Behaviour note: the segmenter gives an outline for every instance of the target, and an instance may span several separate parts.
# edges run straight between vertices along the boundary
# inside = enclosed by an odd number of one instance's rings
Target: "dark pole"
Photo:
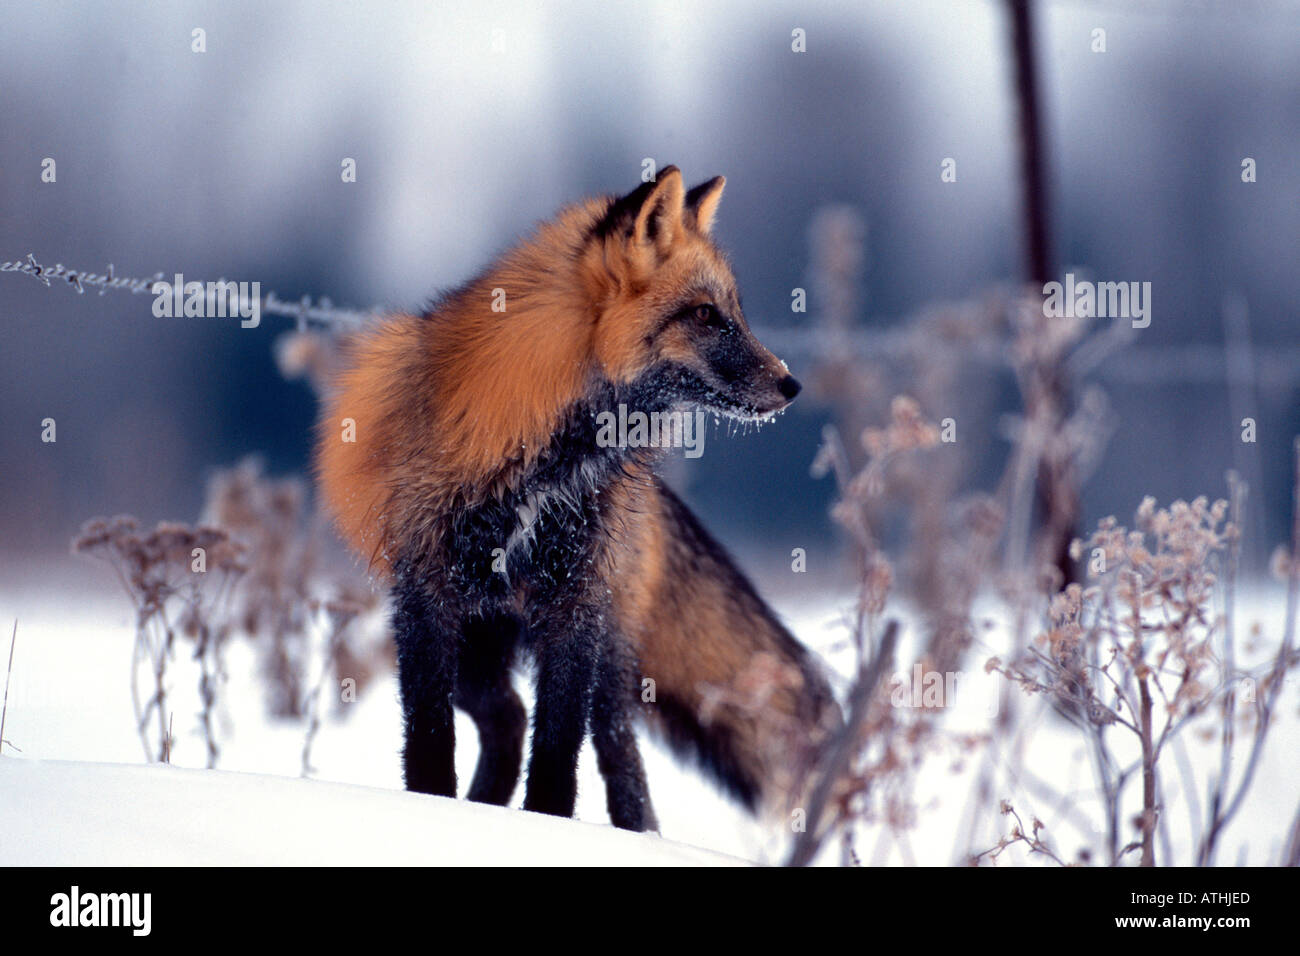
[[[1034,12],[1031,0],[1007,0],[1009,8],[1018,122],[1025,265],[1028,280],[1039,288],[1054,278],[1055,266],[1052,255],[1045,169],[1046,165],[1034,30]],[[1078,521],[1079,506],[1077,473],[1071,456],[1050,455],[1041,462],[1038,478],[1038,495],[1047,552],[1062,576],[1062,584],[1073,582],[1076,577],[1068,550]],[[1028,402],[1038,402],[1059,427],[1069,414],[1071,386],[1060,363],[1039,368],[1031,387],[1036,394],[1025,397]]]
[[[1053,267],[1048,222],[1048,210],[1044,169],[1045,165],[1041,120],[1041,109],[1034,41],[1034,17],[1030,0],[1008,0],[1011,18],[1020,141],[1020,159],[1024,223],[1027,242],[1025,253],[1029,280],[1040,285],[1053,280]]]

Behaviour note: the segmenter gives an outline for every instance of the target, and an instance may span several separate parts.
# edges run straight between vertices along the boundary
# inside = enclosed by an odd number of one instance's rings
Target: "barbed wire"
[[[50,288],[56,280],[67,284],[82,295],[88,289],[97,289],[100,296],[111,290],[124,290],[132,294],[161,294],[160,284],[170,293],[176,286],[162,271],[145,278],[117,276],[112,262],[103,274],[68,268],[62,262],[51,266],[43,265],[29,252],[25,259],[0,262],[0,272],[28,275]],[[258,297],[260,313],[295,319],[301,328],[311,323],[329,327],[357,327],[386,311],[377,307],[365,310],[336,307],[328,297],[303,296],[295,300],[280,299],[273,290]],[[251,303],[243,293],[244,284],[236,284],[237,304],[242,307]],[[220,277],[215,284],[225,284],[230,281]]]
[[[149,279],[139,279],[115,276],[115,266],[110,263],[106,274],[96,274],[67,269],[61,262],[52,267],[41,265],[29,252],[25,260],[0,262],[0,272],[15,272],[31,276],[49,287],[53,279],[62,279],[83,295],[87,286],[100,288],[100,296],[110,289],[126,289],[134,293],[150,290],[155,281],[164,281],[161,271]]]
[[[1090,369],[1090,374],[1128,386],[1151,386],[1181,384],[1224,384],[1253,386],[1262,390],[1285,391],[1300,383],[1300,347],[1246,347],[1230,358],[1224,346],[1205,344],[1127,346],[1121,351],[1113,351]],[[796,358],[843,357],[847,352],[857,356],[903,360],[916,353],[917,339],[910,331],[899,328],[859,329],[786,328],[771,326],[754,330],[776,353]],[[82,293],[95,288],[101,296],[110,290],[158,294],[160,284],[171,290],[175,287],[161,271],[144,278],[118,276],[112,263],[104,274],[72,269],[60,264],[44,266],[30,252],[25,259],[0,262],[0,273],[24,274],[50,287],[59,281]],[[259,297],[261,313],[293,319],[301,330],[312,324],[340,332],[356,328],[392,310],[379,307],[358,309],[335,306],[328,297],[302,296],[295,300],[283,300],[273,290]],[[963,348],[962,359],[976,364],[1010,367],[1011,358],[999,350]]]

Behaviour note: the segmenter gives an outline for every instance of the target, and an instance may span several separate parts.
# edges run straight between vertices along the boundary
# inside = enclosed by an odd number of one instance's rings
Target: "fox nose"
[[[787,375],[777,383],[777,388],[784,398],[788,400],[792,400],[800,393],[802,386],[792,375]]]

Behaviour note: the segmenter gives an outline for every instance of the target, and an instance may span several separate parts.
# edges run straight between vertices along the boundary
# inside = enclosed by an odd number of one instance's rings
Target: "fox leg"
[[[404,780],[407,790],[451,797],[456,796],[456,778],[454,760],[454,728],[452,702],[456,681],[457,647],[460,631],[459,624],[440,619],[432,612],[433,602],[413,577],[399,573],[392,618],[397,652],[400,690],[405,734],[403,753]]]
[[[466,797],[472,801],[503,805],[510,800],[519,778],[527,719],[525,708],[511,685],[510,675],[518,629],[514,622],[503,619],[477,620],[467,625],[460,654],[455,703],[472,717],[478,730],[480,750],[475,772]]]
[[[605,782],[608,812],[613,826],[634,831],[657,830],[658,826],[651,802],[633,723],[633,712],[638,697],[633,663],[618,645],[612,643],[601,656],[597,669],[591,716],[591,729],[600,772]]]
[[[524,809],[562,816],[572,816],[576,799],[576,774],[578,754],[586,733],[598,654],[602,614],[597,610],[584,608],[569,616],[565,624],[552,620],[533,630],[536,660],[536,701],[534,709],[534,725]]]

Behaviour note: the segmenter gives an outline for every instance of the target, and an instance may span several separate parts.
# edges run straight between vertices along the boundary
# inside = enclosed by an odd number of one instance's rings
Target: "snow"
[[[128,680],[133,635],[130,610],[121,594],[88,586],[94,574],[82,573],[77,586],[11,570],[0,576],[0,611],[20,622],[4,736],[10,741],[0,762],[0,864],[251,863],[591,863],[636,865],[774,863],[783,859],[790,834],[780,821],[757,821],[726,800],[693,768],[681,764],[653,738],[643,739],[642,750],[662,836],[626,834],[608,825],[603,787],[589,743],[581,753],[576,821],[522,812],[522,782],[509,810],[402,792],[400,761],[401,727],[395,676],[381,678],[339,717],[327,711],[312,752],[313,779],[299,778],[304,725],[267,719],[251,647],[237,639],[228,650],[229,677],[218,718],[220,770],[204,771],[205,749],[197,726],[196,667],[180,653],[171,668],[169,707],[174,717],[173,766],[146,766],[133,725]],[[954,864],[965,847],[991,848],[1009,824],[995,812],[998,799],[1010,798],[1023,818],[1039,817],[1061,855],[1070,860],[1085,843],[1095,844],[1100,816],[1087,749],[1073,730],[1043,712],[1040,699],[1024,699],[1017,714],[1019,765],[1008,763],[1006,746],[994,753],[993,805],[972,821],[969,794],[987,758],[944,751],[930,755],[917,776],[915,824],[902,837],[879,825],[859,828],[856,851],[865,864]],[[1219,863],[1275,863],[1300,792],[1299,680],[1292,677],[1252,793],[1225,838]],[[1173,852],[1185,860],[1197,808],[1181,784],[1182,766],[1196,772],[1195,796],[1204,803],[1205,774],[1217,756],[1217,744],[1188,735],[1185,752],[1169,762],[1163,798]],[[988,729],[1000,679],[981,670],[987,657],[1004,652],[1005,631],[994,623],[973,652],[946,729],[977,732]],[[803,600],[796,616],[778,600],[796,634],[844,674],[852,665],[839,615],[849,599]],[[1281,631],[1281,594],[1276,588],[1240,595],[1242,627],[1258,619],[1269,642]],[[463,789],[472,775],[478,747],[473,723],[457,713],[457,768]],[[999,863],[1041,863],[1015,847]],[[819,862],[837,863],[838,848],[830,847]],[[516,684],[529,703],[526,674]],[[905,646],[917,631],[904,621]],[[904,645],[899,660],[913,659]]]
[[[25,759],[0,759],[0,862],[4,865],[106,866],[353,865],[548,865],[636,866],[743,865],[744,861],[646,834],[635,834],[605,826],[450,799],[382,789],[268,775],[185,769],[163,765],[142,766]]]
[[[778,861],[781,850],[766,827],[730,803],[694,770],[683,766],[653,739],[642,746],[663,836],[628,834],[609,826],[602,780],[589,742],[580,756],[577,822],[522,812],[522,778],[510,810],[403,792],[400,755],[402,727],[395,674],[378,678],[339,719],[327,707],[311,753],[313,779],[299,778],[305,725],[267,718],[254,653],[244,640],[233,640],[226,651],[230,676],[218,711],[219,771],[204,771],[205,747],[198,728],[197,669],[182,650],[169,666],[169,702],[175,739],[172,767],[146,766],[134,725],[128,685],[134,622],[124,595],[93,585],[98,567],[81,567],[78,585],[9,568],[0,578],[0,669],[6,658],[13,617],[19,621],[4,736],[9,743],[0,764],[0,865],[71,862],[131,864],[168,861],[178,863],[289,863],[402,862],[712,864]],[[458,710],[456,718],[458,776],[463,790],[472,775],[478,751],[474,724]],[[526,703],[532,704],[526,674],[515,681]]]

